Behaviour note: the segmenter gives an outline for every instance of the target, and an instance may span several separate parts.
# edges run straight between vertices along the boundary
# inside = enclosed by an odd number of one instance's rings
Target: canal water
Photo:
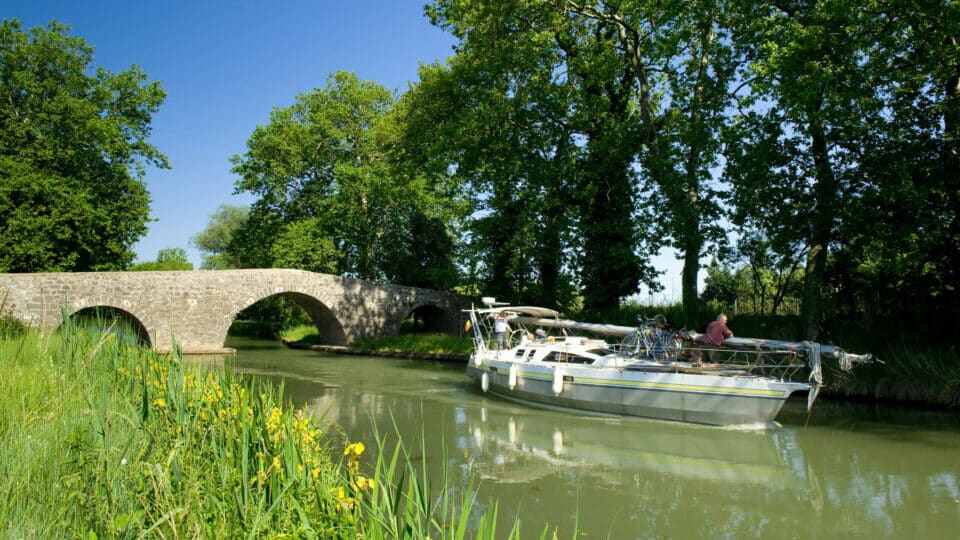
[[[360,441],[375,450],[374,429],[396,441],[394,425],[417,459],[423,459],[430,476],[437,484],[446,473],[449,489],[461,489],[472,477],[480,486],[473,508],[482,510],[499,500],[499,524],[505,536],[515,518],[520,520],[522,538],[537,538],[546,526],[561,538],[606,538],[960,538],[960,419],[957,414],[907,411],[884,407],[841,405],[821,399],[808,418],[803,395],[788,403],[778,419],[783,426],[774,430],[738,430],[616,417],[588,416],[575,412],[537,408],[485,395],[467,382],[464,365],[420,361],[333,355],[287,349],[270,342],[234,339],[227,343],[239,351],[229,364],[235,371],[284,385],[286,395],[344,433],[351,442]]]

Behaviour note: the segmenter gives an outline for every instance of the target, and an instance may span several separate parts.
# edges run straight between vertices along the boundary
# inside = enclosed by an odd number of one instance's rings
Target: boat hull
[[[496,361],[488,359],[479,366],[472,360],[468,367],[468,375],[489,393],[513,399],[553,406],[604,413],[713,425],[743,425],[772,424],[783,405],[793,392],[811,388],[807,383],[783,382],[761,377],[638,371],[611,368],[531,362]]]

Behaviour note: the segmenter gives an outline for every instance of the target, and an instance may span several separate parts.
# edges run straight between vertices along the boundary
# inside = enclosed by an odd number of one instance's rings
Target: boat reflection
[[[794,431],[785,429],[767,430],[741,430],[689,425],[629,418],[562,415],[546,411],[518,411],[484,407],[461,407],[456,417],[469,436],[461,438],[462,451],[475,455],[469,464],[485,480],[500,483],[525,483],[563,471],[602,477],[605,483],[627,483],[635,481],[631,473],[652,473],[696,481],[762,486],[766,489],[803,489],[816,482],[806,464]]]

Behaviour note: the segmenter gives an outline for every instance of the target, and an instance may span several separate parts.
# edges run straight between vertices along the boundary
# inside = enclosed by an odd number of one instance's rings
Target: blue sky
[[[74,1],[62,0],[5,0],[0,17],[19,19],[27,29],[55,20],[71,26],[71,32],[95,47],[94,64],[118,73],[137,63],[151,80],[160,82],[168,95],[164,104],[153,119],[151,142],[170,158],[171,170],[148,169],[145,179],[152,198],[150,231],[134,246],[140,261],[154,260],[160,248],[184,248],[197,269],[201,256],[189,240],[207,226],[211,215],[222,204],[249,204],[254,200],[248,195],[233,195],[234,176],[230,172],[230,156],[244,153],[246,141],[257,125],[267,124],[272,108],[290,106],[297,95],[325,85],[329,74],[342,69],[401,93],[417,80],[418,65],[444,60],[453,53],[454,37],[431,25],[422,10],[427,0],[292,0],[229,2],[218,0]],[[653,259],[658,269],[667,271],[661,279],[666,291],[646,300],[671,301],[680,297],[680,266],[672,251],[666,251]]]
[[[244,152],[246,141],[256,126],[266,124],[272,108],[290,106],[297,95],[325,85],[328,74],[344,69],[401,93],[417,78],[418,64],[444,60],[453,53],[454,38],[431,25],[423,13],[424,0],[379,0],[239,2],[159,0],[147,1],[5,0],[1,17],[19,19],[25,28],[44,26],[53,19],[71,26],[71,32],[95,47],[94,64],[118,73],[137,63],[152,80],[160,82],[168,95],[164,104],[153,119],[151,141],[170,158],[171,170],[148,169],[145,179],[152,198],[151,212],[156,221],[149,224],[149,232],[135,247],[139,260],[153,260],[161,248],[184,247],[197,268],[201,257],[189,240],[208,225],[210,215],[222,204],[249,204],[253,199],[247,195],[234,196],[229,157]]]

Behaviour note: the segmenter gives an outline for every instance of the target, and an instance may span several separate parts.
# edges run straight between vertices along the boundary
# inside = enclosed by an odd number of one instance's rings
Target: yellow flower
[[[375,486],[374,480],[360,475],[357,479],[356,484],[357,488],[361,491],[365,489],[369,489],[372,490]]]
[[[160,408],[165,407],[166,404],[163,398],[158,398],[153,401],[153,405]]]
[[[358,443],[353,443],[347,446],[343,454],[344,456],[348,456],[352,455],[358,457],[364,452],[365,448],[362,442],[356,442]]]

